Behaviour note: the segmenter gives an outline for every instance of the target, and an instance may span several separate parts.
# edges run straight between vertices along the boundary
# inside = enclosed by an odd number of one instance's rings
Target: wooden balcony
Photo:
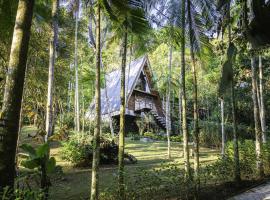
[[[153,109],[153,102],[151,100],[147,99],[141,99],[139,100],[135,100],[135,112],[142,111],[149,111]]]

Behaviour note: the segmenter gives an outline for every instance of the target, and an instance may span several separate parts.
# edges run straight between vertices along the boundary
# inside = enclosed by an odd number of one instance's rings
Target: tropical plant
[[[40,173],[41,183],[41,188],[44,192],[45,196],[45,199],[48,199],[49,192],[49,188],[51,184],[50,181],[48,174],[53,172],[55,170],[56,162],[55,158],[54,157],[50,157],[49,152],[50,152],[50,148],[48,143],[44,143],[44,144],[37,147],[36,149],[32,147],[32,146],[28,144],[24,144],[19,147],[27,154],[22,154],[26,159],[21,161],[21,165],[26,168],[31,169],[38,169],[39,175]]]

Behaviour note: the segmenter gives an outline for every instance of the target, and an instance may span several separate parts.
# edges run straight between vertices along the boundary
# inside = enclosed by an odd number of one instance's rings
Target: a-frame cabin
[[[166,125],[165,114],[163,110],[161,100],[158,91],[154,90],[154,85],[152,80],[153,76],[150,65],[148,57],[144,56],[133,61],[129,64],[127,64],[126,71],[126,115],[126,132],[137,132],[138,128],[135,122],[136,118],[143,117],[145,113],[151,113],[155,119],[156,123],[160,128],[165,129]],[[112,118],[114,118],[119,124],[120,106],[120,84],[121,70],[116,70],[106,75],[106,88],[101,90],[101,111],[103,119],[108,119],[110,113]],[[86,115],[87,118],[93,119],[94,115],[95,105],[93,101]]]

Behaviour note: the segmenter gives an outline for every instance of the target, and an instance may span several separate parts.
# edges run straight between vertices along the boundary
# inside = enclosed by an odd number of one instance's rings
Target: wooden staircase
[[[154,117],[158,124],[165,129],[166,129],[166,118],[164,117],[160,117],[157,112],[157,111],[152,109],[150,112]]]

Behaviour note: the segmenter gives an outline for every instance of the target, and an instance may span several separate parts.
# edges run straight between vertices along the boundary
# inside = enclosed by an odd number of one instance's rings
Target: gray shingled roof
[[[107,94],[109,102],[110,108],[111,113],[120,111],[120,95],[121,73],[120,69],[118,70],[113,71],[106,75],[106,82]],[[137,59],[133,61],[129,64],[127,64],[126,71],[126,91],[127,97],[128,97],[145,63],[147,59],[147,55]],[[105,88],[101,90],[101,111],[102,115],[104,115],[108,114],[109,110],[108,108],[108,104],[106,100]],[[86,114],[86,116],[93,116],[94,108],[94,102],[92,102],[90,106],[90,108]]]

